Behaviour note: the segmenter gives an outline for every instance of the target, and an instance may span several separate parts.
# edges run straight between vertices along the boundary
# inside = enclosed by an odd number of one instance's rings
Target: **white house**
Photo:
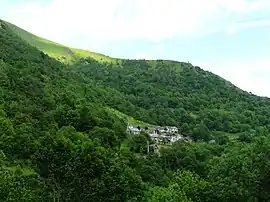
[[[173,143],[182,139],[182,136],[180,135],[175,136],[171,137],[170,142],[172,142]]]
[[[174,126],[166,126],[167,130],[167,132],[172,133],[178,133],[178,128]]]
[[[130,125],[128,125],[127,129],[127,133],[128,132],[131,134],[137,135],[140,134],[141,130],[140,128]]]

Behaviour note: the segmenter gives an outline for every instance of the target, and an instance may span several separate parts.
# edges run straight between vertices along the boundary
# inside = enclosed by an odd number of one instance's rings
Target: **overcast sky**
[[[0,0],[0,18],[15,24],[39,36],[70,46],[98,52],[114,57],[126,58],[167,59],[190,62],[223,77],[243,89],[262,96],[270,96],[270,0],[137,0]]]

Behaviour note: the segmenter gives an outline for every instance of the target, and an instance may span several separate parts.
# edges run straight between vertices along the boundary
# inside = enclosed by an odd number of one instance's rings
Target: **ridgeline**
[[[144,60],[128,60],[113,58],[92,52],[70,48],[41,38],[5,21],[0,21],[0,201],[94,201],[98,202],[129,201],[155,202],[202,201],[270,201],[269,181],[270,177],[270,115],[270,99],[253,95],[238,88],[231,83],[210,72],[205,71],[189,63],[163,60],[150,61]],[[128,123],[144,126],[176,126],[181,134],[192,138],[192,142],[178,141],[169,146],[163,145],[158,154],[147,151],[147,144],[153,141],[148,134],[129,135],[125,132]]]

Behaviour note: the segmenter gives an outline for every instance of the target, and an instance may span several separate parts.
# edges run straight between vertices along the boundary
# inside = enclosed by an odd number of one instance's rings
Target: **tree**
[[[187,198],[187,197],[184,192],[178,190],[178,186],[173,184],[168,187],[156,187],[150,188],[150,189],[147,194],[147,195],[144,200],[146,202],[161,202],[159,201],[166,202],[191,202],[191,200]]]
[[[195,141],[200,140],[209,141],[211,138],[210,132],[206,125],[202,123],[201,123],[197,125],[196,126],[193,131],[191,135],[191,136]]]
[[[49,190],[44,183],[44,181],[39,177],[37,173],[30,169],[25,167],[24,168],[16,167],[6,167],[0,166],[0,197],[3,202],[21,201],[25,202],[30,201],[39,201],[43,202],[48,201],[53,201],[53,197],[50,195]]]
[[[188,171],[179,171],[175,172],[171,180],[171,183],[176,184],[180,193],[181,191],[187,194],[185,195],[193,201],[197,201],[200,202],[209,201],[209,192],[211,188],[211,187],[210,183],[201,178],[198,174]]]
[[[189,132],[190,131],[189,126],[187,123],[185,123],[181,126],[180,131],[181,133],[185,135],[187,135]]]
[[[102,146],[105,147],[112,147],[110,148],[119,147],[120,145],[120,140],[119,142],[118,138],[113,130],[106,128],[94,127],[92,131],[91,129],[90,136],[92,139],[96,138],[100,140]]]
[[[259,138],[253,141],[255,142],[250,144],[237,143],[231,148],[230,148],[229,152],[219,157],[216,157],[209,161],[208,166],[209,166],[208,179],[212,185],[212,191],[211,196],[217,201],[266,201],[270,199],[269,189],[267,185],[265,185],[269,183],[269,166],[270,161],[269,156],[266,151],[270,149],[269,138]]]
[[[137,153],[147,153],[147,146],[148,146],[147,142],[149,141],[145,135],[141,134],[137,135],[136,135],[132,137],[130,143],[130,147],[131,151],[133,151]]]

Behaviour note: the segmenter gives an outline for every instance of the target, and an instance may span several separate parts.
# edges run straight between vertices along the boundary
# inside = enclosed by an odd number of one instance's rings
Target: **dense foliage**
[[[269,113],[269,100],[249,94],[238,89],[226,81],[212,74],[190,64],[165,61],[129,61],[119,60],[118,64],[100,63],[90,59],[83,59],[71,66],[66,66],[27,44],[0,21],[0,201],[29,201],[33,202],[46,201],[133,201],[151,202],[166,201],[170,202],[185,201],[270,201],[270,162]],[[180,142],[160,148],[159,153],[147,153],[146,145],[150,140],[146,134],[130,137],[125,132],[127,123],[112,112],[111,107],[138,119],[154,124],[179,126],[184,134],[192,136],[196,140],[190,143]],[[228,134],[242,133],[238,136],[238,141],[230,141]],[[208,143],[211,138],[215,138],[216,142]]]
[[[155,61],[133,60],[118,60],[118,64],[102,64],[89,59],[87,60],[82,60],[72,67],[81,75],[93,79],[105,88],[113,88],[117,93],[115,96],[111,95],[106,100],[106,104],[140,120],[150,123],[160,125],[174,125],[180,127],[183,133],[192,136],[196,139],[202,139],[207,140],[211,139],[210,131],[221,131],[232,134],[244,133],[253,134],[270,131],[270,120],[269,116],[270,106],[270,100],[266,98],[261,98],[241,90],[231,84],[227,81],[209,72],[203,70],[188,63],[181,63],[161,60]],[[119,97],[123,101],[119,103]]]

